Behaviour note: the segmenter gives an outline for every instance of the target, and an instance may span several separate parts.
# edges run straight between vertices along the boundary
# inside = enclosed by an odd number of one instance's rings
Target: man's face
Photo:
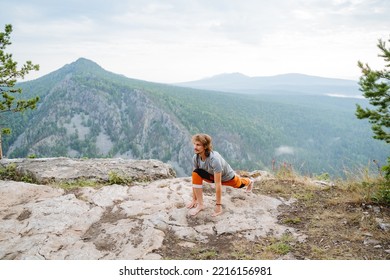
[[[201,142],[197,141],[196,141],[193,143],[194,147],[194,153],[196,154],[200,154],[204,153],[205,150],[203,144]]]

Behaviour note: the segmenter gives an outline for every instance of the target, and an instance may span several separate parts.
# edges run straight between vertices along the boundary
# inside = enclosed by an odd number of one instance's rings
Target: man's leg
[[[242,188],[246,187],[246,192],[251,192],[253,187],[253,180],[249,179],[250,178],[241,177],[237,175],[235,175],[235,177],[231,180],[224,182],[221,183],[224,185],[231,186],[234,188]]]
[[[197,201],[196,197],[195,190],[196,189],[192,188],[192,200],[191,202],[187,204],[187,208],[191,209],[192,208],[196,207]]]
[[[189,214],[193,216],[197,214],[202,210],[204,209],[203,196],[203,179],[198,173],[194,172],[192,174],[192,191],[193,198],[191,202],[187,205],[187,208],[195,208],[190,210]]]
[[[206,171],[202,169],[196,169],[192,172],[195,173],[199,176],[204,180],[210,183],[214,183],[214,178],[213,174],[210,174]]]
[[[196,204],[196,208],[191,209],[189,212],[190,215],[193,216],[197,215],[200,211],[204,209],[203,196],[203,188],[193,188],[196,198],[197,203]]]

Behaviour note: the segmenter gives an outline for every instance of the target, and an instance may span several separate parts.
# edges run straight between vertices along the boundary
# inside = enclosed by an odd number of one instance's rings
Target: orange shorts
[[[205,172],[198,172],[199,169],[197,169],[192,172],[192,183],[194,188],[202,188],[203,186],[203,181],[209,182],[210,183],[214,183],[214,176],[210,174],[206,173],[208,174],[205,177],[203,174]],[[243,178],[237,175],[236,175],[230,180],[222,182],[222,185],[234,187],[232,188],[242,188],[249,185],[250,181],[248,178]],[[204,176],[199,175],[201,174]]]

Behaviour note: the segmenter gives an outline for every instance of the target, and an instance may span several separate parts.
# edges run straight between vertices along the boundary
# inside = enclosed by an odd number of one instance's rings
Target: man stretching
[[[192,178],[193,200],[186,207],[190,209],[189,214],[194,216],[204,209],[203,196],[203,181],[211,183],[215,183],[216,195],[216,204],[214,212],[212,216],[214,217],[222,214],[222,185],[230,186],[234,188],[241,188],[246,187],[246,192],[251,192],[253,185],[253,181],[247,178],[242,178],[236,174],[229,164],[228,164],[218,152],[213,151],[212,142],[212,138],[206,134],[197,134],[192,137],[192,141],[194,146],[193,167]]]

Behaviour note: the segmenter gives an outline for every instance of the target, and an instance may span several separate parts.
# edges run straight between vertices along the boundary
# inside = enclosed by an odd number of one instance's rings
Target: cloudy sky
[[[28,76],[29,80],[42,76],[82,57],[93,60],[107,70],[130,77],[151,81],[169,83],[195,80],[223,73],[239,72],[249,76],[266,76],[288,73],[300,73],[327,77],[356,79],[361,75],[356,61],[367,62],[373,68],[383,68],[383,62],[378,56],[377,42],[380,38],[386,40],[390,39],[390,0],[384,0],[239,0],[65,0],[0,0],[0,27],[3,32],[5,24],[12,24],[14,30],[11,36],[12,45],[7,49],[20,64],[28,60],[40,65],[40,71]]]

